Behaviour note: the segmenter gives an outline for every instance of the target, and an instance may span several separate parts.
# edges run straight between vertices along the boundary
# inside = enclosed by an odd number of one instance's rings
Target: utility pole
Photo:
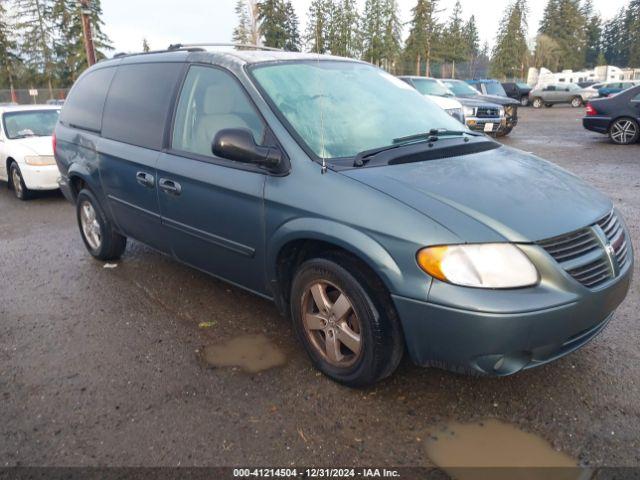
[[[89,4],[89,0],[80,0],[80,8],[82,22],[84,42],[88,65],[89,67],[95,64],[96,62],[95,52],[90,21],[91,10]]]

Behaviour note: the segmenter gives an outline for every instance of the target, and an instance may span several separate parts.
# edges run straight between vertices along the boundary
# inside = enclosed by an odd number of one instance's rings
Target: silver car
[[[534,108],[550,107],[557,104],[569,104],[575,108],[581,107],[587,99],[583,98],[583,89],[578,85],[570,83],[564,84],[550,84],[543,87],[532,90],[529,95],[531,103]]]

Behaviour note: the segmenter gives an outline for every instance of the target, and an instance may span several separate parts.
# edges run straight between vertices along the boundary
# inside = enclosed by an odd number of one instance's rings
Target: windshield
[[[428,132],[432,129],[461,130],[460,123],[403,81],[371,65],[345,61],[304,61],[259,65],[253,68],[252,74],[271,102],[301,141],[318,157],[329,159],[333,158],[352,157],[361,152],[394,144],[395,139]]]
[[[581,90],[581,86],[580,88],[577,84],[568,84],[564,87],[570,91],[572,91]]]
[[[470,96],[478,96],[479,92],[474,88],[464,82],[456,80],[443,80],[443,83],[457,96],[463,96],[461,97]]]
[[[496,82],[489,82],[485,84],[485,86],[486,90],[489,95],[494,95],[506,97],[507,95],[504,89],[500,83]]]
[[[6,134],[8,139],[13,139],[37,136],[51,136],[59,116],[59,110],[32,110],[30,111],[8,112],[3,115],[3,121]]]
[[[413,78],[412,81],[418,91],[424,95],[445,96],[453,96],[453,92],[444,85],[436,80],[424,79],[419,79]]]

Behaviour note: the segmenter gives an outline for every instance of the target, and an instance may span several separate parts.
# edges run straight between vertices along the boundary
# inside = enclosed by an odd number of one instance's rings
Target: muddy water
[[[270,341],[266,336],[259,334],[257,335],[247,335],[234,338],[224,343],[216,345],[210,345],[203,348],[200,353],[203,360],[209,365],[215,367],[238,367],[250,373],[255,373],[279,366],[283,365],[286,360],[284,355],[279,348]]]
[[[495,419],[491,419],[482,422],[466,424],[454,423],[430,430],[425,443],[427,454],[431,461],[446,471],[454,478],[462,480],[477,480],[481,479],[494,480],[546,479],[563,480],[588,478],[588,473],[576,468],[577,462],[566,454],[556,451],[545,440],[532,434],[524,432],[513,426]],[[534,469],[521,467],[539,467]]]

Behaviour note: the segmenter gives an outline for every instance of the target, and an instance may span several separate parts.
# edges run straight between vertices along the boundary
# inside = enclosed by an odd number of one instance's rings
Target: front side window
[[[457,96],[463,96],[461,97],[470,96],[476,96],[480,95],[478,91],[474,88],[469,85],[465,82],[460,81],[456,80],[444,80],[443,83]]]
[[[189,71],[181,92],[176,114],[171,145],[174,150],[212,157],[212,142],[217,132],[224,129],[243,128],[251,131],[256,143],[262,144],[265,131],[264,124],[237,81],[224,71],[212,67],[192,66]]]
[[[425,133],[433,129],[458,130],[463,128],[460,123],[403,81],[371,65],[354,62],[334,61],[306,61],[259,65],[252,69],[252,75],[276,108],[302,141],[316,156],[329,159],[351,157],[363,151],[390,145],[403,137]]]
[[[32,137],[51,136],[59,116],[59,110],[41,110],[39,111],[8,112],[3,115],[3,121],[7,139],[14,139]]]
[[[487,94],[506,97],[507,96],[505,91],[501,84],[496,82],[489,82],[485,84]]]
[[[420,93],[424,95],[445,96],[453,96],[453,93],[444,85],[436,80],[424,79],[413,79],[414,86]]]

